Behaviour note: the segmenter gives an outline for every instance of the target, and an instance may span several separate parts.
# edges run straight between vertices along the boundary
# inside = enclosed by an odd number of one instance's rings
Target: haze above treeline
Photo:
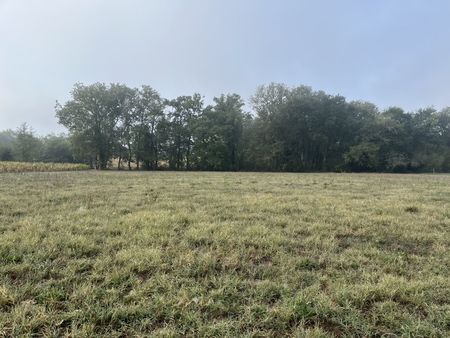
[[[392,106],[399,106],[409,111],[434,105],[438,111],[449,104],[450,79],[450,26],[448,22],[450,2],[443,0],[384,0],[372,1],[350,0],[341,1],[265,0],[189,0],[154,1],[140,0],[119,1],[113,0],[45,0],[0,0],[0,130],[14,128],[26,121],[40,134],[64,131],[54,117],[55,100],[65,102],[74,83],[125,83],[132,87],[149,84],[167,98],[200,92],[210,104],[214,96],[224,93],[239,93],[246,103],[246,110],[250,110],[249,99],[258,85],[275,81],[294,86],[305,84],[334,95],[340,94],[351,100],[364,100],[376,103],[382,110]]]

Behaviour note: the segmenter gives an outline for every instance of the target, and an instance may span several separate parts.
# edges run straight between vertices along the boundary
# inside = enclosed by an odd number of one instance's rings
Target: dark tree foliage
[[[67,163],[74,162],[74,151],[68,137],[64,135],[48,135],[44,137],[37,137],[28,125],[24,124],[15,131],[7,130],[0,133],[0,161],[15,161],[30,162],[34,161],[43,162],[56,162]]]
[[[166,105],[168,109],[166,124],[167,133],[166,142],[166,152],[169,168],[174,169],[193,169],[194,160],[192,154],[194,138],[194,128],[196,121],[201,115],[203,111],[203,101],[200,94],[195,94],[191,96],[181,96],[173,100],[166,101]]]
[[[16,136],[15,132],[11,130],[7,130],[3,131],[0,131],[0,161],[10,161],[14,160],[14,158],[13,151],[14,153],[13,147]]]
[[[214,105],[206,107],[201,116],[197,119],[194,130],[194,151],[196,168],[203,170],[226,170],[235,171],[241,169],[242,157],[242,144],[243,122],[246,117],[242,110],[244,104],[239,95],[234,94],[232,95],[223,95],[214,99]]]
[[[63,163],[69,163],[74,162],[73,153],[70,141],[66,136],[62,135],[49,135],[41,138],[42,147],[40,161],[44,162]]]
[[[398,172],[450,172],[450,108],[439,110],[428,108],[409,113],[398,107],[391,107],[381,112],[373,103],[361,101],[348,102],[343,96],[313,90],[308,86],[291,87],[275,83],[258,87],[251,99],[251,113],[244,111],[244,101],[236,94],[221,95],[213,99],[212,104],[205,106],[202,95],[181,96],[171,100],[163,99],[152,87],[130,88],[124,85],[95,83],[91,85],[76,84],[72,92],[72,99],[62,105],[57,103],[56,114],[59,122],[69,130],[69,137],[57,136],[37,137],[26,124],[15,132],[9,131],[0,132],[0,160],[71,162],[76,161],[88,163],[99,169],[110,167],[114,161],[117,168],[154,170],[161,169],[184,170],[209,170],[290,171],[294,172],[315,171]]]
[[[73,137],[73,143],[80,143],[75,146],[85,155],[93,159],[92,165],[99,169],[106,169],[111,158],[116,155],[118,147],[117,143],[120,138],[119,123],[124,114],[128,113],[131,107],[130,103],[133,97],[134,91],[123,85],[117,84],[108,85],[97,83],[89,86],[81,84],[76,84],[72,92],[72,99],[63,105],[57,103],[56,110],[56,114],[59,122],[67,128]]]
[[[13,150],[14,158],[20,161],[29,162],[33,161],[37,161],[41,156],[42,144],[40,139],[35,136],[33,130],[24,122],[17,130],[15,134],[15,138],[13,142]]]

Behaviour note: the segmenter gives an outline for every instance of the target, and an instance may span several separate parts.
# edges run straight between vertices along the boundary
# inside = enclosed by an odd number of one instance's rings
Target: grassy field
[[[43,172],[66,171],[71,171],[86,170],[90,169],[88,165],[76,163],[55,163],[33,162],[20,162],[4,161],[0,161],[0,173],[9,173],[13,172],[17,173],[26,172]]]
[[[85,172],[0,174],[0,336],[131,337],[135,336],[266,337],[274,336],[313,337],[373,336],[450,337],[450,175],[308,174],[242,173],[104,172]]]

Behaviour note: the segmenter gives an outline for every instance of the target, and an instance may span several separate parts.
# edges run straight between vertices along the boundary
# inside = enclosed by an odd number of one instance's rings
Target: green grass
[[[149,336],[164,337],[234,337],[238,336],[255,337],[286,336],[305,337],[361,336],[449,337],[450,330],[450,175],[313,174],[124,172],[91,172],[0,174],[0,336],[117,337]]]
[[[88,165],[84,164],[76,163],[60,163],[26,162],[0,161],[0,173],[9,173],[13,172],[17,173],[24,172],[43,172],[66,171],[71,171],[86,170],[90,169]]]

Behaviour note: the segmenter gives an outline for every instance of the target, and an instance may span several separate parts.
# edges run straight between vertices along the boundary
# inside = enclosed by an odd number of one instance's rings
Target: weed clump
[[[419,208],[415,206],[407,206],[409,207],[405,208],[405,211],[409,213],[417,213],[419,212]]]

